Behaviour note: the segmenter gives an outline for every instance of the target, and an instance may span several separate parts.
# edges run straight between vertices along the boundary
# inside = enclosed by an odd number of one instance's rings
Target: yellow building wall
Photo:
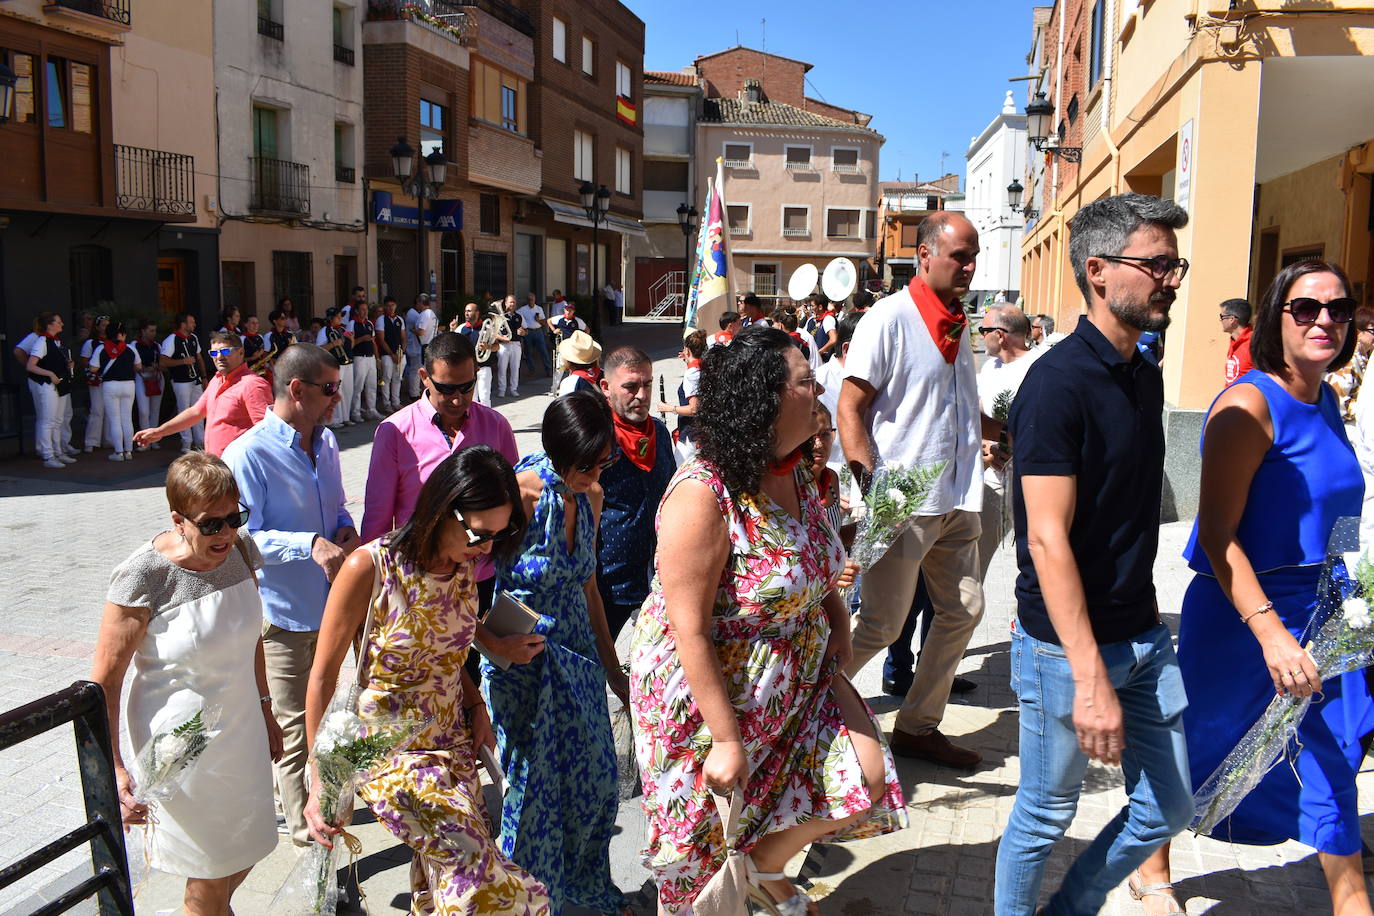
[[[1256,287],[1255,279],[1262,267],[1258,262],[1259,236],[1262,230],[1278,228],[1278,254],[1321,246],[1324,259],[1339,260],[1343,241],[1346,197],[1338,182],[1344,156],[1336,156],[1260,185],[1255,237],[1252,247],[1253,267],[1249,287],[1256,303],[1265,290]]]

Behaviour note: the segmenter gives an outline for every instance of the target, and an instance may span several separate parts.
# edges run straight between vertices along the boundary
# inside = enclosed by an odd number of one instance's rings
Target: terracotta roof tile
[[[695,87],[697,83],[695,75],[676,71],[646,71],[644,73],[645,82],[690,87]]]
[[[843,127],[873,133],[877,132],[853,122],[844,121],[820,115],[781,102],[745,102],[737,99],[716,98],[704,100],[702,122],[777,125],[815,127]]]

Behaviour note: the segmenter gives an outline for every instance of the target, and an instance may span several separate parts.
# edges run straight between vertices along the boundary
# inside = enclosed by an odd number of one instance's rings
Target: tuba
[[[488,362],[491,356],[500,347],[499,338],[511,339],[512,335],[509,324],[504,313],[498,312],[491,315],[484,320],[479,331],[476,347],[476,357],[480,365]]]

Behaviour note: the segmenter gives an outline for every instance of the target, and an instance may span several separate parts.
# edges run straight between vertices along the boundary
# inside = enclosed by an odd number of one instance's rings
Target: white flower
[[[1371,615],[1369,605],[1363,598],[1353,597],[1345,599],[1342,605],[1342,611],[1348,625],[1354,629],[1365,629],[1371,625]]]
[[[164,767],[169,763],[179,761],[187,752],[190,746],[184,736],[170,733],[159,736],[156,744],[155,759],[155,767]]]
[[[899,508],[905,507],[907,501],[907,497],[900,489],[894,488],[890,488],[886,490],[886,496]]]

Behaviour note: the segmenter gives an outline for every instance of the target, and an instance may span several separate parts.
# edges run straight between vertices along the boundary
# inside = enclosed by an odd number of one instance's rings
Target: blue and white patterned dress
[[[617,768],[607,702],[605,671],[600,663],[583,588],[596,569],[595,539],[596,523],[588,496],[576,495],[575,550],[567,551],[564,496],[568,490],[543,452],[527,456],[516,465],[516,471],[536,470],[544,484],[520,550],[513,560],[497,565],[497,585],[542,614],[536,631],[546,637],[545,649],[527,665],[512,664],[505,672],[483,660],[481,685],[488,703],[509,785],[504,800],[499,840],[501,851],[548,886],[553,915],[572,905],[610,913],[619,911],[624,900],[610,877],[609,848],[617,811]]]

